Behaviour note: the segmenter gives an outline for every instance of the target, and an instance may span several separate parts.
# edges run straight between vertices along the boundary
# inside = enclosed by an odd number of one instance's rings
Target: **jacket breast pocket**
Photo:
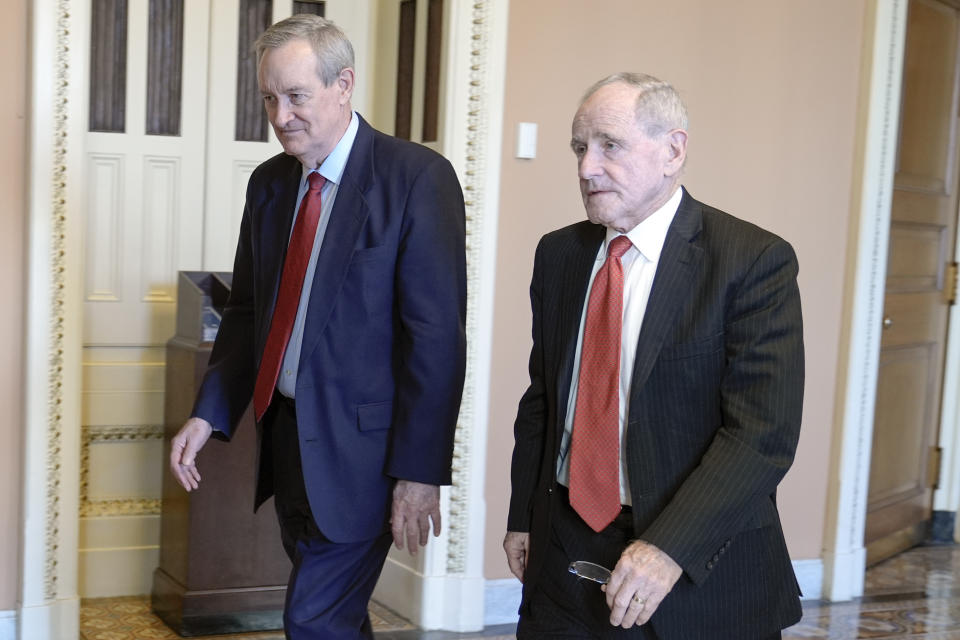
[[[722,350],[724,345],[723,341],[724,335],[722,332],[708,337],[692,341],[664,346],[661,350],[659,360],[677,360],[688,359],[716,353]]]
[[[392,401],[383,401],[385,402],[370,403],[357,406],[357,423],[359,431],[373,431],[390,429],[392,418],[393,405]]]
[[[341,299],[348,302],[352,307],[361,310],[362,315],[354,316],[353,321],[365,326],[377,326],[379,322],[389,324],[388,319],[393,301],[393,285],[396,254],[393,246],[380,246],[354,250],[341,290]]]
[[[387,258],[390,254],[391,246],[381,245],[379,246],[364,248],[355,250],[351,259],[351,265],[373,261],[380,260]]]

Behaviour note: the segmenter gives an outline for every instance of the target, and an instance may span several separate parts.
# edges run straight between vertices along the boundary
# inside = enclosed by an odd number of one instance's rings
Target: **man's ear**
[[[673,176],[679,173],[682,169],[685,163],[687,139],[688,135],[686,131],[682,129],[675,129],[665,133],[666,146],[668,154],[663,173],[667,176]]]
[[[341,105],[349,103],[355,86],[355,73],[353,69],[348,66],[340,71],[337,80],[337,84],[341,92],[340,101]]]

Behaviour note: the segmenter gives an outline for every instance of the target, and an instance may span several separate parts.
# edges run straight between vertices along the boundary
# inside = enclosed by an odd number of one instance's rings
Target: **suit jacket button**
[[[718,553],[720,554],[718,555],[723,555],[725,552],[727,548],[726,544],[725,546],[720,548]]]
[[[712,561],[715,563],[719,561],[720,557],[719,558],[719,554],[715,554],[713,557]]]
[[[706,567],[708,570],[712,570],[714,567],[714,563],[713,561],[709,561],[706,563]]]

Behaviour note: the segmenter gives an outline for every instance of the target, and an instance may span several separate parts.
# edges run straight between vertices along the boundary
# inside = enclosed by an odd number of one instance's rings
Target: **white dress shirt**
[[[678,188],[664,205],[626,234],[632,245],[621,259],[624,274],[620,368],[619,416],[620,454],[620,504],[631,505],[628,474],[624,453],[626,445],[626,429],[629,413],[630,386],[640,331],[655,274],[668,229],[673,220],[682,197],[682,189]],[[585,296],[576,348],[565,422],[558,461],[557,481],[569,487],[569,452],[576,406],[584,327],[586,319],[587,303],[595,276],[607,258],[607,247],[613,239],[622,234],[608,227],[606,237],[597,254]]]

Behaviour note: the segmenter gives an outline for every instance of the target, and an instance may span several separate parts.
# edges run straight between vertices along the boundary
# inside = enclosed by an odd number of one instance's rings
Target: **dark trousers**
[[[316,524],[311,512],[304,485],[294,403],[276,394],[264,424],[272,445],[275,503],[284,547],[293,564],[288,584],[284,615],[285,636],[290,640],[351,640],[361,638],[373,639],[373,633],[367,610],[369,601],[389,549],[392,536],[387,532],[371,540],[347,543],[334,542],[325,537]]]
[[[610,610],[599,584],[570,574],[567,569],[572,561],[585,560],[613,569],[623,551],[634,538],[631,513],[628,507],[605,529],[598,533],[593,531],[570,506],[568,490],[559,484],[554,493],[550,541],[546,549],[534,551],[544,554],[542,568],[535,590],[531,593],[524,592],[530,606],[527,613],[522,612],[517,631],[518,640],[548,639],[565,640],[597,640],[618,639],[641,640],[661,640],[649,624],[624,629],[610,625]],[[782,637],[779,632],[767,638],[743,640],[773,640]],[[685,640],[712,640],[709,638],[690,638]]]

